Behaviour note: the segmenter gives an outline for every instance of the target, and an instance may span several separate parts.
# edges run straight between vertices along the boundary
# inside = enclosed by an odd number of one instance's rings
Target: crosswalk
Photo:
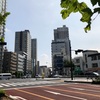
[[[27,81],[29,82],[16,82],[4,83],[0,83],[0,88],[6,87],[10,87],[23,86],[27,86],[38,85],[42,84],[40,85],[47,84],[56,83],[58,82],[48,81],[35,81],[31,82]]]

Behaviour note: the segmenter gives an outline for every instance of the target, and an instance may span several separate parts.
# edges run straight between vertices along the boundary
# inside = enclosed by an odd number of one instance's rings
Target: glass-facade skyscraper
[[[19,31],[15,33],[15,52],[17,52],[18,53],[26,56],[25,59],[26,57],[26,62],[24,63],[26,63],[24,67],[24,71],[25,73],[23,74],[27,74],[31,72],[32,72],[32,66],[31,53],[31,38],[30,31],[28,30],[24,30],[26,31]]]

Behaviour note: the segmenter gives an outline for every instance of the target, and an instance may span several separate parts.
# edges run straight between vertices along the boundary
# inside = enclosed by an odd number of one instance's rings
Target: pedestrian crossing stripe
[[[0,85],[1,89],[3,87],[9,87],[22,86],[34,85],[47,84],[54,83],[58,83],[56,82],[55,82],[51,81],[53,82],[47,81],[42,81],[44,82],[40,81],[41,82],[37,81],[39,82],[36,81],[34,82],[18,82],[6,83],[1,83]]]
[[[4,87],[2,86],[0,85],[0,87]]]

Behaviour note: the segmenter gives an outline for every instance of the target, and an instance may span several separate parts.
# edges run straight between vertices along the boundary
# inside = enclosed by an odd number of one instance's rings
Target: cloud
[[[11,32],[11,29],[10,31],[7,27],[5,30],[6,34],[7,33]]]
[[[41,55],[39,60],[40,62],[40,66],[45,65],[49,67],[51,67],[50,59],[48,55],[44,53],[44,54]]]

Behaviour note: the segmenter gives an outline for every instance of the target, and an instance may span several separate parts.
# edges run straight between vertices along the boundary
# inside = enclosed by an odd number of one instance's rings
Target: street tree
[[[61,4],[60,4],[63,9],[61,11],[62,18],[65,19],[68,17],[70,17],[68,16],[72,13],[76,13],[79,12],[80,13],[82,17],[81,16],[80,21],[85,22],[87,23],[86,27],[84,29],[86,33],[88,33],[86,32],[91,30],[91,24],[96,17],[100,14],[100,0],[90,0],[90,2],[92,6],[92,8],[89,7],[88,4],[87,4],[84,2],[78,2],[81,0],[61,0]],[[96,13],[97,15],[94,17],[94,16]],[[92,18],[93,17],[95,18]]]
[[[11,13],[7,12],[3,14],[1,12],[0,15],[0,26],[2,26],[6,24],[6,20],[7,16]],[[4,37],[2,37],[3,35],[4,34],[0,33],[0,42],[4,42]]]

